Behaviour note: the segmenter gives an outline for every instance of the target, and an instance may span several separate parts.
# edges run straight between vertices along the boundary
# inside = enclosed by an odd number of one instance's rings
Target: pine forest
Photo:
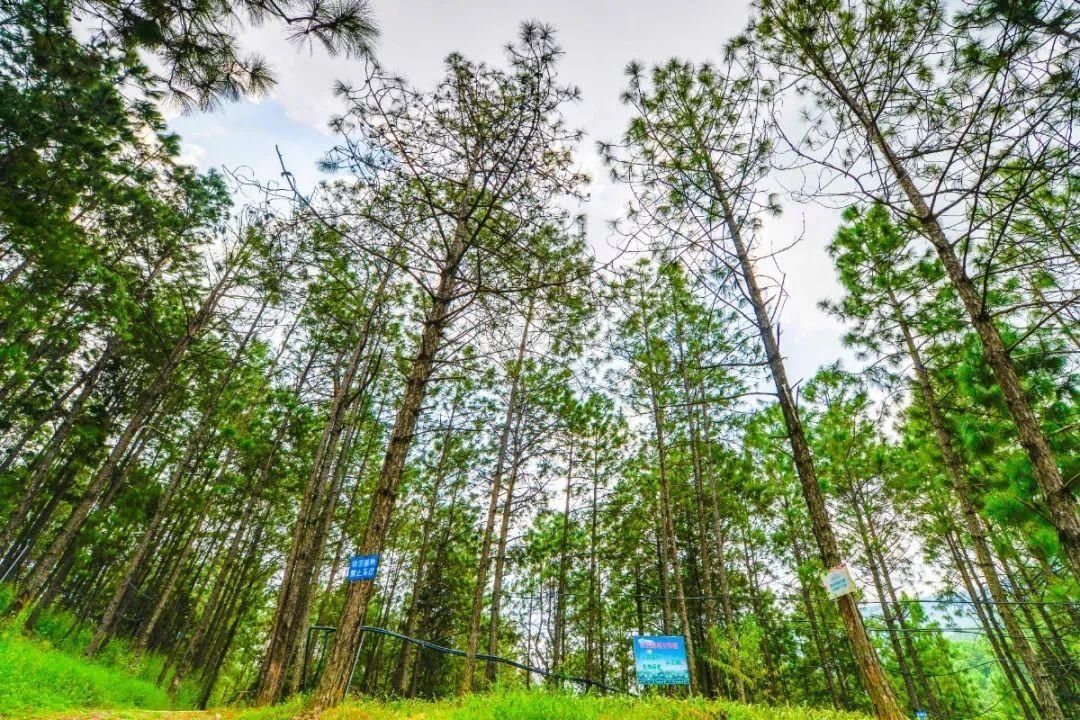
[[[618,32],[584,20],[547,24],[543,5],[514,8],[516,32],[458,24],[405,35],[382,0],[0,0],[0,680],[0,717],[101,709],[269,708],[281,717],[316,717],[347,700],[379,719],[392,707],[457,708],[445,718],[647,717],[1075,720],[1080,714],[1080,6],[1065,0],[731,0],[745,22],[699,27],[713,53],[690,57],[669,31],[648,62],[567,39]],[[303,77],[333,94],[309,157],[281,150],[276,139],[224,123],[219,146],[251,147],[271,170],[243,172],[215,153],[195,155],[181,130],[243,108],[268,118],[280,86],[320,57],[346,73]],[[686,650],[680,682],[647,681],[638,639]],[[390,62],[432,35],[450,37],[436,76],[415,78]],[[631,1],[603,12],[704,12],[705,3]],[[579,88],[573,70],[592,65],[621,80],[598,95]],[[288,53],[252,53],[251,37],[275,36]]]

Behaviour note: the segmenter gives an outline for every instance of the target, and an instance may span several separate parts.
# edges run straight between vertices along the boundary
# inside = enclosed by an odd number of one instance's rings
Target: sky
[[[745,0],[516,0],[372,0],[372,7],[381,35],[374,52],[380,63],[422,89],[432,87],[442,74],[444,57],[458,51],[471,60],[501,64],[504,46],[515,38],[522,21],[535,20],[553,27],[565,54],[560,67],[563,80],[582,89],[582,101],[566,112],[569,124],[586,132],[579,153],[579,164],[592,179],[586,208],[590,240],[598,257],[610,257],[613,242],[607,222],[625,214],[626,192],[611,183],[595,149],[597,141],[618,141],[630,115],[618,99],[626,84],[624,69],[631,59],[651,66],[673,57],[699,62],[719,60],[724,43],[743,28],[750,12]],[[360,79],[356,60],[328,57],[320,49],[290,45],[279,27],[270,26],[244,31],[244,46],[268,59],[279,82],[267,96],[237,102],[215,112],[172,117],[172,126],[184,139],[184,158],[204,169],[224,167],[266,181],[276,180],[280,172],[275,146],[279,148],[302,191],[313,187],[322,176],[315,164],[336,141],[326,125],[342,109],[332,93],[335,82]],[[825,249],[839,221],[836,211],[784,199],[784,216],[767,224],[764,241],[780,248],[801,234],[803,239],[778,259],[788,297],[781,317],[782,347],[793,382],[807,381],[819,367],[850,355],[841,346],[842,327],[817,308],[819,300],[839,295],[832,266]]]

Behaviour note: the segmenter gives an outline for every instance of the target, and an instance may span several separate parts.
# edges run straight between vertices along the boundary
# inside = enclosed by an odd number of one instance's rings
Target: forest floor
[[[55,720],[290,720],[301,714],[302,706],[298,700],[270,708],[223,708],[204,711],[183,710],[194,705],[195,688],[183,688],[175,703],[155,682],[161,670],[161,659],[151,655],[136,657],[122,641],[115,641],[91,662],[79,652],[88,639],[80,631],[72,632],[69,618],[46,616],[36,626],[38,637],[27,637],[15,623],[0,627],[0,720],[28,718]],[[515,689],[433,702],[413,701],[351,701],[322,715],[321,720],[868,720],[864,715],[802,708],[757,706],[720,701],[690,700],[659,697],[637,698],[627,696],[591,697],[535,690]]]
[[[537,691],[519,691],[432,702],[410,701],[381,702],[377,701],[350,702],[323,714],[320,720],[869,720],[864,715],[802,708],[757,706],[719,701],[694,701],[659,698],[588,698]],[[31,716],[51,720],[246,720],[288,720],[298,715],[301,707],[297,702],[286,705],[262,709],[220,709],[201,712],[185,711],[95,710],[57,713]]]
[[[414,701],[352,701],[323,714],[320,720],[869,720],[865,715],[792,707],[776,707],[745,705],[730,702],[657,698],[590,698],[539,691],[512,691],[491,695],[476,695],[466,698],[432,702]],[[108,710],[80,710],[11,716],[51,720],[288,720],[301,714],[301,704],[295,702],[284,705],[259,709],[224,708],[205,711],[116,709]]]

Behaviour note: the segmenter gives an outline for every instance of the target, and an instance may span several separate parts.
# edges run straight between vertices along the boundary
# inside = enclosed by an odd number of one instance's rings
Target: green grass
[[[146,679],[133,675],[129,670],[87,660],[56,649],[45,641],[27,638],[8,628],[0,636],[0,717],[22,717],[37,713],[82,708],[126,708],[167,709],[172,707],[166,692]]]
[[[195,688],[182,688],[177,704],[172,703],[164,689],[158,688],[154,682],[162,666],[162,658],[152,655],[137,658],[124,640],[114,640],[92,662],[81,654],[90,638],[91,628],[77,626],[71,614],[60,612],[45,612],[38,620],[33,638],[22,632],[24,616],[11,617],[0,629],[0,718],[18,718],[81,709],[109,709],[136,708],[161,711],[191,705],[190,695]],[[10,603],[10,587],[0,586],[0,612]]]
[[[870,720],[865,715],[792,707],[747,706],[732,702],[651,698],[614,697],[607,698],[585,697],[541,691],[513,691],[434,702],[412,701],[352,701],[322,715],[321,720]],[[177,712],[175,718],[186,720],[290,720],[302,715],[302,704],[295,700],[287,704],[269,708],[249,709],[216,709],[201,713]],[[101,712],[61,716],[83,720],[152,720],[167,718],[169,714],[134,711]]]
[[[589,697],[543,692],[518,691],[492,695],[478,695],[459,700],[435,702],[367,702],[349,703],[323,715],[323,720],[867,720],[865,715],[792,707],[749,706],[731,702],[661,698]]]

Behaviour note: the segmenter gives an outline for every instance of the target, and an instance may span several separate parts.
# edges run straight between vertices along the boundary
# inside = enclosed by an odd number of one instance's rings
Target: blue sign
[[[915,710],[915,718],[918,720],[927,720],[928,716],[927,711],[921,709]]]
[[[379,555],[376,554],[351,557],[349,562],[348,581],[353,582],[373,580],[376,576],[379,563]]]
[[[680,636],[634,636],[632,639],[637,681],[641,685],[690,685],[690,678],[684,638]]]

